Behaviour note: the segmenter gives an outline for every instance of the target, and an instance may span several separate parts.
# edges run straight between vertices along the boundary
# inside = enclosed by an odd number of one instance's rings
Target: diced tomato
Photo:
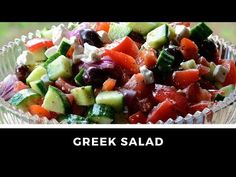
[[[70,47],[70,48],[67,52],[66,56],[71,59],[72,59],[74,50],[74,47]]]
[[[29,112],[33,115],[38,115],[40,117],[45,117],[50,118],[51,116],[50,112],[41,106],[39,105],[33,105],[29,106]]]
[[[202,111],[206,108],[210,108],[208,107],[212,106],[213,103],[208,101],[202,101],[202,102],[195,104],[191,106],[190,107],[190,113],[193,114],[197,111],[203,112]]]
[[[113,90],[116,84],[116,80],[111,78],[108,78],[103,84],[102,90],[105,91],[109,91]]]
[[[188,109],[188,105],[187,98],[185,96],[178,92],[176,90],[174,87],[167,86],[156,84],[154,89],[153,94],[154,97],[157,102],[162,102],[168,99],[173,100],[173,101],[175,108],[179,112],[183,115],[187,114]]]
[[[137,91],[137,93],[141,94],[144,90],[146,86],[144,78],[144,76],[140,73],[136,74],[134,74],[124,86],[124,88]]]
[[[183,55],[185,59],[185,60],[196,59],[194,60],[198,59],[198,48],[196,44],[192,41],[190,39],[184,38],[183,38],[180,43],[180,48]]]
[[[66,94],[66,96],[71,105],[73,104],[74,100],[74,96],[71,94]]]
[[[157,62],[157,58],[156,53],[154,49],[148,49],[150,50],[145,49],[140,51],[138,56],[136,60],[138,64],[139,65],[141,66],[146,65],[147,67],[147,68],[151,69],[155,67]]]
[[[236,69],[235,62],[232,58],[231,60],[224,60],[222,65],[229,69],[229,73],[228,73],[224,82],[222,85],[225,86],[232,84],[236,84]]]
[[[188,87],[184,89],[184,92],[186,95],[187,100],[188,98],[188,102],[192,103],[192,104],[200,102],[205,100],[206,101],[211,101],[212,96],[210,92],[209,93],[206,89],[202,89],[199,85],[198,83],[193,83],[188,86]]]
[[[173,80],[175,84],[175,86],[182,89],[187,87],[189,85],[196,82],[200,79],[199,74],[199,70],[197,69],[189,69],[187,70],[179,71],[175,71],[173,74]]]
[[[27,40],[26,46],[28,49],[29,50],[32,52],[34,52],[44,48],[49,48],[53,46],[53,44],[52,40],[41,38],[34,38],[32,39],[28,41]]]
[[[174,105],[171,101],[167,99],[168,100],[166,100],[161,103],[160,103],[155,107],[153,109],[149,115],[148,116],[147,122],[155,123],[159,120],[161,120],[165,122],[166,121],[170,118],[171,118],[175,119],[177,115],[176,111],[175,113]]]
[[[67,82],[61,78],[58,78],[55,82],[55,86],[61,90],[66,93],[70,93],[70,91],[74,88],[76,87],[72,85]]]
[[[210,68],[201,64],[198,65],[199,74],[200,76],[209,74],[210,70]]]
[[[136,46],[136,42],[131,39],[131,38],[127,36],[123,38],[124,39],[117,40],[113,43],[109,49],[115,51],[121,52],[131,56],[134,58],[136,58],[138,55],[139,50],[137,44]]]
[[[97,31],[101,31],[102,30],[108,32],[109,32],[110,24],[110,22],[96,22],[95,30]]]
[[[107,56],[111,57],[112,60],[122,67],[129,70],[133,73],[134,73],[134,74],[139,72],[139,67],[134,58],[131,56],[124,53],[111,50],[105,50],[105,53],[104,51],[103,56]]]
[[[139,111],[134,114],[130,116],[129,115],[129,119],[128,117],[130,123],[133,124],[142,123],[140,124],[145,124],[147,120],[147,117],[140,111]]]
[[[17,92],[24,89],[28,88],[28,85],[25,84],[21,81],[16,81],[15,85],[14,86],[14,91]]]

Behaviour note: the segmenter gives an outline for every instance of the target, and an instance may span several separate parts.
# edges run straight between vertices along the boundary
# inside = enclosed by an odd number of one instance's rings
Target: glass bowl
[[[170,118],[166,122],[158,121],[157,124],[201,124],[205,123],[222,124],[232,124],[236,123],[236,91],[232,93],[222,101],[220,101],[215,104],[210,108],[206,108],[201,112],[198,111],[194,114],[189,114],[185,117],[178,116],[175,120]],[[16,65],[16,60],[19,55],[26,49],[24,43],[28,40],[34,37],[40,37],[39,30],[34,33],[30,33],[26,36],[24,35],[18,38],[4,46],[0,50],[0,82],[9,74],[13,73]],[[37,115],[33,117],[30,113],[26,113],[12,106],[7,102],[0,98],[0,124],[56,124],[60,123],[55,119],[49,120],[45,117],[40,119]],[[215,42],[219,50],[221,58],[228,59],[232,59],[236,60],[236,46],[228,42],[216,35],[210,36]],[[53,29],[56,26],[52,26]]]

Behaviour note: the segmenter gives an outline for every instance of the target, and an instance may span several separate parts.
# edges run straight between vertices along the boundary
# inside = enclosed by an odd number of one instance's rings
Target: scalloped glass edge
[[[185,117],[179,116],[174,120],[170,117],[166,122],[158,121],[157,124],[200,124],[207,123],[236,124],[236,89],[231,94],[222,101],[217,102],[213,106],[209,108],[205,108],[202,112],[198,111],[193,114],[187,114]],[[34,37],[41,37],[39,30],[36,30],[35,34],[31,32],[26,35],[23,35],[19,38],[15,38],[14,42],[10,42],[6,45],[0,48],[0,63],[5,62],[4,65],[0,65],[0,80],[2,80],[9,74],[14,72],[16,62],[16,58],[20,55],[25,48],[24,43],[28,40]],[[48,120],[46,117],[41,118],[36,115],[34,116],[27,112],[23,112],[22,110],[18,109],[11,105],[7,102],[0,98],[0,124],[58,124],[59,122],[55,119]],[[222,38],[217,35],[212,35],[208,37],[214,40],[220,53],[221,58],[228,59],[232,59],[236,60],[236,46],[230,42],[226,41]],[[54,24],[51,28],[55,28]]]

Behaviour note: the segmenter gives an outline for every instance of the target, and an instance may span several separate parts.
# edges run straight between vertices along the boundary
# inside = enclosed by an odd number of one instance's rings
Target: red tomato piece
[[[232,84],[236,84],[236,70],[235,61],[233,60],[224,60],[222,65],[226,67],[227,69],[228,67],[229,73],[227,75],[225,80],[223,84],[221,85],[226,86]]]
[[[105,50],[105,53],[104,51],[103,56],[107,56],[111,57],[112,60],[122,67],[126,69],[131,71],[134,74],[139,72],[139,67],[134,58],[131,56],[121,52],[110,50]]]
[[[180,71],[175,71],[172,76],[174,82],[176,87],[181,89],[185,88],[189,85],[196,82],[200,79],[199,74],[199,70],[197,69],[190,69],[186,70]]]
[[[165,122],[166,121],[170,118],[171,118],[175,119],[177,115],[176,111],[175,113],[174,105],[171,101],[167,99],[168,100],[166,100],[154,107],[150,114],[148,115],[147,122],[155,123],[159,120],[161,120]]]
[[[159,102],[162,102],[168,99],[173,100],[174,105],[176,110],[182,114],[183,115],[187,114],[188,112],[188,105],[187,98],[185,96],[178,92],[176,90],[174,87],[167,86],[156,84],[153,93],[154,99]]]
[[[190,39],[184,38],[183,38],[180,43],[180,48],[183,55],[186,61],[187,60],[193,59],[197,60],[198,58],[198,48],[196,44],[192,41]]]
[[[134,58],[136,58],[138,55],[139,50],[137,44],[136,46],[136,42],[131,39],[131,38],[127,36],[123,38],[123,39],[115,41],[112,45],[109,46],[112,48],[108,48],[111,50],[121,52],[131,56]]]
[[[213,103],[208,101],[202,101],[202,102],[195,104],[191,106],[190,107],[190,113],[193,114],[197,111],[203,112],[202,111],[206,108],[210,108],[208,107],[212,106]]]
[[[140,124],[145,124],[147,120],[147,117],[140,111],[137,112],[132,115],[128,117],[130,118],[128,118],[130,123],[133,124],[142,123]]]
[[[97,31],[101,31],[102,30],[108,32],[109,32],[110,24],[110,22],[96,22],[95,30]]]
[[[28,41],[27,40],[26,47],[27,47],[29,51],[34,52],[44,48],[49,48],[53,46],[53,44],[52,40],[48,39],[40,38],[34,38],[32,39]]]
[[[141,66],[146,65],[147,67],[147,68],[151,69],[155,67],[157,62],[157,58],[156,53],[154,49],[148,49],[150,50],[145,49],[140,51],[138,56],[136,60],[139,65]]]
[[[144,78],[144,76],[140,73],[136,74],[134,74],[124,86],[124,88],[137,91],[140,95],[143,92],[146,86]]]

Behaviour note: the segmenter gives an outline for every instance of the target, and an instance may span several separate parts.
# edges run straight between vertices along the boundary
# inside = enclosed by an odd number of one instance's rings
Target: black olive
[[[90,84],[94,86],[96,88],[102,86],[103,82],[107,79],[107,77],[106,73],[102,70],[98,68],[94,67],[91,67],[86,70],[84,76],[83,74],[83,79],[86,84]]]
[[[30,72],[29,68],[25,65],[18,65],[17,67],[16,65],[15,73],[17,77],[20,81],[25,82],[26,80],[26,79],[30,73]]]
[[[136,32],[131,32],[128,36],[133,40],[136,42],[141,43],[139,44],[144,44],[145,42],[145,41],[144,37],[140,34]]]
[[[178,46],[173,45],[169,45],[169,47],[164,49],[165,50],[170,54],[174,56],[175,60],[174,58],[174,62],[172,66],[174,70],[175,69],[178,68],[181,62],[183,61],[184,57]]]
[[[103,44],[101,40],[101,38],[96,31],[95,31],[91,29],[84,29],[80,31],[80,41],[82,44],[87,43],[90,45],[91,45],[95,46],[99,48],[103,46]]]
[[[214,61],[217,57],[217,49],[215,44],[213,40],[207,39],[203,41],[199,48],[199,52],[201,56],[205,57],[208,61]]]

